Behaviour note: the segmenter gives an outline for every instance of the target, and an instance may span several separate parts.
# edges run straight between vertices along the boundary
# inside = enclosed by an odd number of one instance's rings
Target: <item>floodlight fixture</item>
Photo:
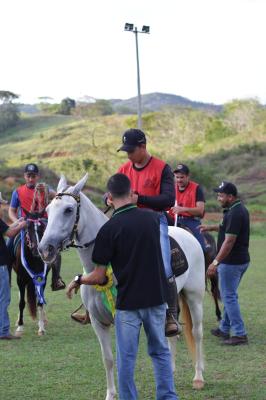
[[[124,31],[128,31],[133,32],[135,35],[136,49],[137,72],[137,79],[138,99],[138,128],[141,129],[142,125],[142,119],[141,100],[140,79],[139,59],[138,44],[138,33],[145,33],[149,34],[150,32],[150,26],[144,25],[143,24],[142,29],[140,32],[136,26],[134,28],[134,24],[129,23],[125,23]]]
[[[127,31],[133,31],[134,27],[134,24],[130,23],[125,23],[125,25],[124,30]]]
[[[150,26],[143,25],[142,29],[142,33],[146,33],[149,34],[150,32]]]

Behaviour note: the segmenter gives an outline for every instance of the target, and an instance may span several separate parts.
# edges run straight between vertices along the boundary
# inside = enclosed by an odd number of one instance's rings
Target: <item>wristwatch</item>
[[[219,264],[219,263],[215,258],[212,263],[213,265],[217,267]]]
[[[81,281],[80,283],[81,277],[84,275],[81,274],[79,274],[74,277],[74,282],[78,284],[79,285],[81,285]]]

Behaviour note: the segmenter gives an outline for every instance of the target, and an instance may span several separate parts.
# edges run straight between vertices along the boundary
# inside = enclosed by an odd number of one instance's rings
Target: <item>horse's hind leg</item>
[[[110,326],[105,326],[100,323],[91,316],[91,323],[100,343],[101,351],[106,373],[107,387],[106,397],[105,400],[114,400],[116,395],[116,390],[114,380],[114,363],[112,351],[111,340],[110,330]]]
[[[198,294],[186,293],[185,296],[185,301],[189,308],[191,317],[192,327],[192,334],[194,338],[195,344],[194,355],[195,353],[195,375],[193,379],[193,389],[202,389],[204,386],[203,372],[204,368],[203,343],[203,327],[202,323],[203,317],[203,295]],[[184,303],[184,309],[186,306]]]
[[[23,314],[25,306],[25,285],[21,284],[21,282],[17,281],[19,288],[19,309],[18,320],[16,321],[16,325],[17,327],[15,333],[16,336],[22,336],[22,335],[24,331],[24,327]]]

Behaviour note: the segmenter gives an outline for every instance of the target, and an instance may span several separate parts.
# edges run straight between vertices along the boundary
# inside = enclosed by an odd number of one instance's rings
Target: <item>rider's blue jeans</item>
[[[226,264],[221,263],[218,267],[219,286],[222,300],[224,307],[224,311],[222,321],[221,319],[219,329],[225,333],[230,333],[230,330],[233,336],[242,336],[246,335],[246,332],[243,320],[241,315],[240,308],[238,300],[238,295],[237,290],[244,273],[247,269],[249,264],[248,263],[236,265],[232,265]]]
[[[162,255],[165,271],[166,277],[169,278],[173,276],[173,273],[171,265],[171,255],[170,242],[168,234],[168,225],[166,217],[163,213],[161,213],[160,218],[160,242]]]
[[[200,232],[199,227],[201,225],[201,221],[193,218],[185,218],[179,217],[178,219],[177,217],[177,222],[183,225],[188,227],[192,232],[193,234],[200,244],[204,252],[206,251],[206,246],[203,234]]]
[[[8,269],[6,265],[2,266],[0,266],[0,337],[8,335],[10,333],[9,328],[10,330],[10,324],[8,312],[8,307],[10,303],[10,289],[9,276]]]
[[[165,325],[166,305],[164,304],[158,306],[130,311],[116,310],[115,320],[116,340],[117,362],[119,397],[120,400],[134,400],[138,399],[138,395],[134,380],[134,371],[138,348],[141,325],[143,325],[147,339],[148,353],[152,359],[154,370],[156,389],[156,400],[179,400],[175,392],[173,374],[171,364],[171,358],[170,353],[165,336]]]

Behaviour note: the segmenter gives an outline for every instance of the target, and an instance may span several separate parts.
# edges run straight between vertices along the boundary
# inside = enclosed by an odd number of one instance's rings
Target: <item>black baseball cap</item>
[[[187,175],[188,175],[190,171],[187,165],[183,164],[178,164],[174,171],[172,172],[177,173],[181,173]]]
[[[24,169],[25,174],[26,173],[39,174],[39,169],[37,165],[33,163],[29,163],[31,164],[27,164]]]
[[[223,181],[219,186],[218,188],[213,188],[214,192],[219,193],[224,193],[230,195],[237,196],[237,189],[235,185],[233,183],[229,182]]]
[[[142,144],[146,144],[146,137],[144,133],[144,132],[139,129],[130,129],[126,131],[125,131],[122,137],[122,146],[116,151],[123,151],[130,152],[134,151],[136,147],[141,145]]]

